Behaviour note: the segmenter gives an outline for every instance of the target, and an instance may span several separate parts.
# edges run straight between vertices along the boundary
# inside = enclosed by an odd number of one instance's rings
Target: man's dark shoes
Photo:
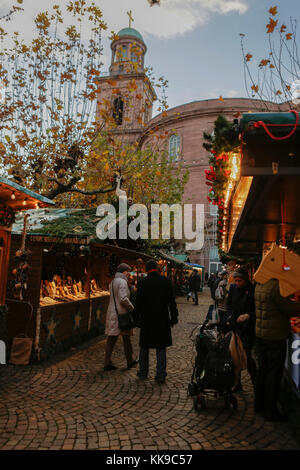
[[[104,371],[110,371],[117,370],[118,368],[118,367],[111,365],[106,366],[104,367]]]
[[[155,378],[156,383],[159,384],[164,384],[165,383],[165,379],[163,378]]]
[[[139,361],[135,360],[133,361],[129,364],[128,365],[127,369],[129,369],[137,365],[139,363],[137,362]]]
[[[276,412],[270,415],[265,415],[265,419],[266,421],[277,422],[283,422],[288,421],[288,417],[287,416],[280,413],[280,412]]]
[[[141,380],[146,380],[147,379],[147,375],[143,375],[138,372],[137,375],[137,377]]]
[[[239,383],[233,387],[232,392],[233,393],[237,393],[243,391],[242,385],[243,384]]]

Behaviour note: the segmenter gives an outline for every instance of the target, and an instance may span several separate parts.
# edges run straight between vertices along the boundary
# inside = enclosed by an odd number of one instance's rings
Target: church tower
[[[130,20],[129,27],[122,29],[117,35],[111,43],[112,56],[108,76],[99,76],[100,88],[97,106],[97,119],[100,125],[103,123],[108,131],[115,135],[119,135],[122,140],[129,143],[137,141],[143,132],[146,125],[152,117],[153,102],[157,99],[155,92],[145,72],[144,65],[144,59],[147,49],[142,36],[136,29],[131,28],[131,12],[128,12]]]

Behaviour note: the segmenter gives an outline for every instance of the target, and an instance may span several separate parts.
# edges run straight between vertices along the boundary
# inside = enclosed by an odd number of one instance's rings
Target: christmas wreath
[[[9,227],[14,223],[15,219],[15,215],[13,209],[10,207],[5,206],[1,206],[0,209],[0,226],[4,226]]]

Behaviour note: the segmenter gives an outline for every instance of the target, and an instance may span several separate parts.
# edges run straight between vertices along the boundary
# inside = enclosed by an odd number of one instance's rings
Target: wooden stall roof
[[[0,204],[9,205],[13,210],[17,211],[31,209],[36,208],[37,203],[39,207],[47,207],[55,204],[53,201],[32,191],[28,189],[23,187],[16,183],[3,177],[0,177]],[[14,199],[12,199],[12,194],[14,194]]]
[[[175,257],[162,251],[163,250],[158,250],[158,256],[168,261],[170,261],[179,267],[190,269],[190,267],[187,262],[182,261]]]
[[[261,255],[265,243],[282,242],[282,227],[285,226],[286,240],[293,241],[300,224],[299,197],[300,177],[300,124],[297,125],[295,113],[250,113],[244,114],[240,122],[240,130],[242,134],[242,141],[241,176],[231,196],[229,207],[229,218],[226,229],[226,252],[232,255]],[[262,123],[267,124],[268,134]]]
[[[119,254],[126,256],[130,258],[141,258],[146,261],[152,259],[150,255],[114,245],[111,245],[107,243],[95,242],[91,244],[90,243],[92,239],[94,242],[94,237],[84,237],[80,238],[75,236],[71,237],[61,238],[44,235],[35,234],[37,235],[30,234],[32,235],[28,235],[28,239],[34,242],[47,244],[68,245],[72,244],[75,245],[88,245],[92,248],[98,248],[104,251],[108,251],[112,253]]]

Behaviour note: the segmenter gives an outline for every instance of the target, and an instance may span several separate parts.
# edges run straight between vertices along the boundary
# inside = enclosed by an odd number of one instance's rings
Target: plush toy
[[[254,280],[259,283],[264,284],[271,279],[278,279],[280,288],[280,293],[284,298],[291,295],[300,290],[300,256],[290,251],[286,248],[280,247],[274,243],[272,246],[270,251],[264,256],[260,265],[254,275]]]

